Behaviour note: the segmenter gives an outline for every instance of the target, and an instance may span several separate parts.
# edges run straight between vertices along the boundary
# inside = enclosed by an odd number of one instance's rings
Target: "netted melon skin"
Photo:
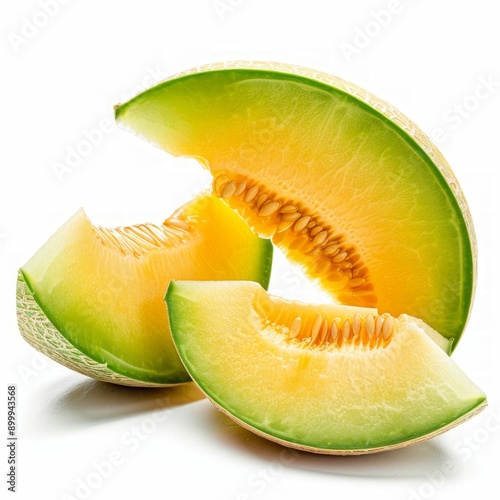
[[[18,324],[21,335],[32,347],[58,363],[70,369],[99,381],[132,387],[150,387],[155,388],[177,386],[181,384],[164,384],[140,381],[122,375],[110,370],[105,363],[100,363],[87,356],[67,340],[54,326],[39,306],[25,280],[21,272],[19,270],[16,289],[16,304]]]

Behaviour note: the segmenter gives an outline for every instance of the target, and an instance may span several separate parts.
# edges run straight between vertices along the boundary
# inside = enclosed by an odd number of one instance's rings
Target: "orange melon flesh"
[[[333,305],[315,306],[288,301],[270,296],[256,283],[171,281],[166,297],[174,342],[187,371],[205,394],[222,410],[244,427],[273,441],[307,451],[332,454],[355,454],[376,452],[404,446],[434,436],[467,419],[486,406],[486,396],[427,334],[425,325],[405,315],[395,318],[387,314],[380,316],[372,309]]]
[[[338,78],[292,66],[261,63],[230,63],[199,68],[176,76],[159,84],[116,108],[117,123],[174,155],[195,157],[214,175],[214,191],[239,213],[260,236],[271,238],[291,260],[301,265],[339,303],[375,307],[395,315],[407,313],[420,318],[448,338],[458,340],[468,319],[475,287],[475,237],[469,212],[459,185],[445,160],[420,130],[397,110],[368,93]]]
[[[102,378],[92,367],[95,363],[104,365],[112,380],[128,385],[159,384],[174,384],[190,381],[176,353],[170,335],[167,312],[163,298],[170,279],[254,279],[266,287],[269,280],[272,250],[270,243],[255,236],[243,221],[219,200],[211,195],[201,195],[178,210],[161,225],[145,224],[123,228],[109,229],[93,226],[82,210],[69,219],[21,269],[18,311],[20,330],[28,341],[56,360],[96,378]],[[70,357],[66,354],[74,348],[78,351]],[[57,338],[57,330],[63,338]]]

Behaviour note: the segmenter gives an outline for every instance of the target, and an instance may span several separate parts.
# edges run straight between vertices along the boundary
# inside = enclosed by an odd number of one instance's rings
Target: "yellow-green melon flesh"
[[[354,454],[369,453],[402,447],[434,436],[464,421],[486,406],[486,396],[430,337],[424,324],[407,316],[394,318],[387,314],[380,316],[372,309],[343,306],[315,306],[286,301],[268,295],[258,284],[247,282],[215,282],[171,281],[166,297],[173,339],[181,359],[194,381],[215,404],[237,422],[260,435],[291,447],[324,454]],[[336,334],[331,333],[334,322]]]
[[[420,318],[456,344],[467,322],[474,294],[476,253],[474,232],[467,204],[457,181],[446,161],[421,130],[395,108],[362,89],[333,76],[286,64],[231,62],[196,68],[164,81],[116,108],[116,119],[120,125],[176,156],[190,156],[199,160],[214,175],[214,191],[242,216],[258,235],[270,238],[293,261],[299,263],[338,303],[377,307],[394,315],[405,313]]]
[[[178,384],[191,381],[177,355],[171,339],[167,313],[163,298],[170,279],[254,279],[266,287],[269,281],[272,255],[271,243],[255,236],[238,216],[215,197],[204,193],[179,209],[161,225],[147,224],[110,229],[93,226],[82,210],[69,219],[20,270],[17,291],[17,309],[19,328],[24,338],[37,349],[62,364],[94,378],[124,385],[151,386]]]

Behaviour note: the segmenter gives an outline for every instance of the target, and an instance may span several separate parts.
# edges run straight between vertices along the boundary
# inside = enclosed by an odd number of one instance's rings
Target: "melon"
[[[395,317],[370,308],[336,305],[309,305],[268,295],[258,283],[249,282],[171,281],[166,296],[173,339],[181,359],[193,380],[215,405],[242,426],[264,437],[290,447],[317,453],[342,455],[370,453],[403,447],[437,435],[470,418],[486,406],[486,396],[433,340],[436,333],[422,322],[407,315]]]
[[[96,379],[130,386],[149,386],[172,385],[190,381],[172,343],[164,297],[170,279],[254,280],[267,287],[271,269],[272,247],[269,241],[257,238],[241,219],[219,199],[209,194],[202,194],[179,209],[161,224],[140,224],[127,227],[105,228],[93,225],[81,209],[71,217],[20,270],[17,285],[17,309],[19,328],[24,338],[37,349],[60,363]]]
[[[470,213],[457,179],[441,154],[420,129],[394,107],[360,88],[339,78],[299,67],[281,64],[234,62],[195,68],[158,84],[116,108],[116,119],[119,125],[174,155],[195,158],[213,174],[213,191],[240,215],[259,236],[269,238],[340,304],[374,307],[395,316],[405,313],[420,318],[456,345],[468,319],[474,294],[476,271],[476,242]]]

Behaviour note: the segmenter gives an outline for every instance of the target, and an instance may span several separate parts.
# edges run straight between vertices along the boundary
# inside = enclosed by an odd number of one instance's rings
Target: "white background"
[[[2,5],[0,49],[1,58],[0,265],[0,336],[2,344],[1,433],[5,435],[6,384],[17,383],[19,400],[18,499],[169,497],[220,499],[317,498],[451,499],[475,496],[485,490],[491,499],[498,494],[498,449],[500,437],[499,339],[496,315],[500,301],[498,267],[500,87],[498,16],[491,1],[294,1],[228,0],[170,1],[66,0],[43,10],[38,0],[25,0]],[[17,268],[81,205],[96,224],[113,225],[160,220],[210,182],[209,176],[192,161],[176,159],[109,125],[113,119],[112,106],[163,77],[199,64],[232,59],[256,59],[296,63],[337,75],[364,87],[398,107],[437,141],[461,183],[471,207],[479,243],[479,278],[475,305],[469,326],[453,358],[489,396],[490,406],[480,416],[438,438],[404,450],[363,457],[330,457],[290,453],[237,427],[215,410],[192,386],[171,390],[136,390],[97,383],[53,363],[31,349],[18,334],[15,313],[15,285]],[[307,300],[315,291],[279,258],[270,289]],[[78,147],[91,130],[103,127],[103,138],[72,171],[57,177],[53,165],[64,162],[69,149]],[[0,453],[2,479],[7,469],[7,448]],[[102,462],[114,460],[113,470]],[[8,485],[1,480],[2,497]],[[390,17],[379,12],[392,10]]]

